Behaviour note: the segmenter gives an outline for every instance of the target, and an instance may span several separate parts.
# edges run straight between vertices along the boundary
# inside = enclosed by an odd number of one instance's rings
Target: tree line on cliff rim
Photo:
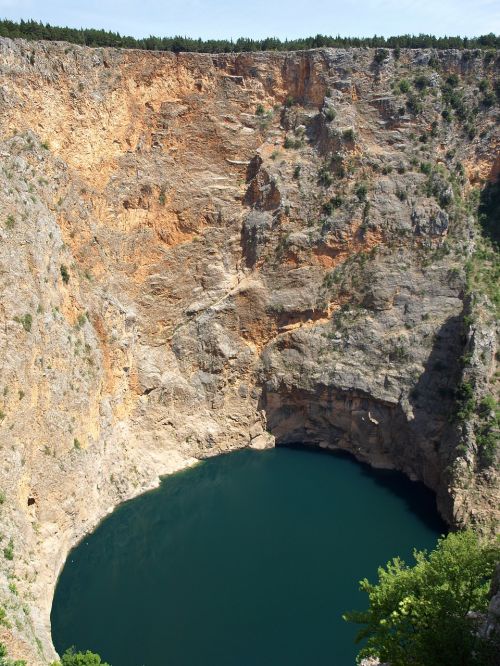
[[[291,40],[283,40],[273,37],[257,40],[242,37],[236,40],[205,40],[179,36],[161,38],[154,36],[139,39],[114,32],[97,29],[80,29],[53,26],[32,20],[16,22],[8,20],[0,20],[0,37],[23,38],[29,40],[63,41],[91,47],[110,47],[151,50],[156,51],[217,53],[264,51],[285,51],[302,50],[325,47],[364,47],[379,48],[383,47],[396,49],[405,48],[468,49],[500,49],[500,37],[492,33],[472,38],[453,36],[438,37],[424,34],[395,36],[387,38],[380,36],[365,38],[319,35]]]

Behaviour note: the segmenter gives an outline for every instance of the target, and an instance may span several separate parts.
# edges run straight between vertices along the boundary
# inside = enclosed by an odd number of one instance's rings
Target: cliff
[[[496,396],[496,321],[490,294],[492,265],[476,222],[477,194],[498,175],[498,60],[496,54],[467,51],[389,51],[325,49],[294,53],[180,54],[87,48],[61,43],[0,40],[0,340],[2,405],[0,413],[2,549],[8,550],[0,565],[0,601],[11,625],[0,632],[12,655],[38,666],[55,657],[49,631],[53,588],[70,547],[118,503],[156,485],[160,476],[226,450],[297,442],[347,450],[373,465],[399,469],[436,490],[440,510],[451,525],[475,524],[487,532],[498,518],[498,485],[494,454],[485,460],[483,430],[494,431],[492,414],[480,407]]]

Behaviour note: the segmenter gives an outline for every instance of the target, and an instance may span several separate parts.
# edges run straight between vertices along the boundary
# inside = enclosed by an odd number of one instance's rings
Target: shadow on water
[[[363,475],[370,479],[377,485],[389,491],[405,504],[409,511],[431,530],[444,534],[448,531],[447,525],[439,515],[436,508],[436,494],[419,481],[412,481],[401,472],[394,470],[372,468],[369,464],[360,461],[352,454],[346,451],[322,449],[313,445],[292,443],[293,444],[280,444],[276,447],[311,452],[318,455],[328,455],[340,459],[347,460],[361,469]]]

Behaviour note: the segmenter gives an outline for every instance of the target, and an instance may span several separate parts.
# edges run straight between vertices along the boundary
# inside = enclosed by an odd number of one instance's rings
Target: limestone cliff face
[[[61,43],[0,41],[0,204],[1,494],[2,550],[12,544],[12,559],[0,557],[0,603],[7,609],[10,625],[0,636],[15,657],[46,665],[54,655],[50,634],[50,609],[55,581],[70,547],[117,503],[155,485],[160,477],[198,459],[252,444],[256,448],[295,441],[348,450],[375,465],[398,468],[436,490],[443,515],[452,523],[492,523],[497,506],[496,473],[479,469],[474,441],[463,450],[467,426],[452,420],[456,389],[464,371],[459,361],[469,337],[475,335],[477,385],[487,394],[494,374],[496,339],[487,306],[471,330],[464,267],[477,239],[467,196],[494,173],[498,148],[498,107],[480,103],[479,79],[490,85],[499,72],[495,61],[473,53],[407,51],[377,63],[370,49],[228,55],[175,54],[83,48]],[[454,90],[457,94],[449,121],[440,115]],[[474,135],[466,114],[474,108]],[[414,92],[404,92],[407,78]]]

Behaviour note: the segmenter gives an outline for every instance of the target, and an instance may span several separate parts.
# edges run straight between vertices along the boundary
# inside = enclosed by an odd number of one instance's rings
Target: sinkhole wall
[[[479,266],[477,249],[483,242],[475,219],[477,196],[498,173],[498,60],[470,51],[389,50],[381,60],[371,49],[321,49],[297,53],[180,54],[87,48],[69,44],[0,39],[0,348],[2,375],[0,416],[2,545],[10,554],[0,562],[0,600],[10,622],[0,633],[12,656],[37,666],[55,658],[50,635],[50,610],[56,578],[71,547],[118,503],[156,485],[160,476],[193,463],[196,459],[251,445],[258,448],[296,439],[347,449],[370,464],[396,467],[436,489],[442,513],[452,525],[475,524],[487,532],[495,521],[497,482],[494,466],[485,464],[475,432],[490,426],[478,405],[494,392],[496,332],[487,289],[475,292],[465,265]],[[465,384],[473,386],[468,407],[457,404]]]

